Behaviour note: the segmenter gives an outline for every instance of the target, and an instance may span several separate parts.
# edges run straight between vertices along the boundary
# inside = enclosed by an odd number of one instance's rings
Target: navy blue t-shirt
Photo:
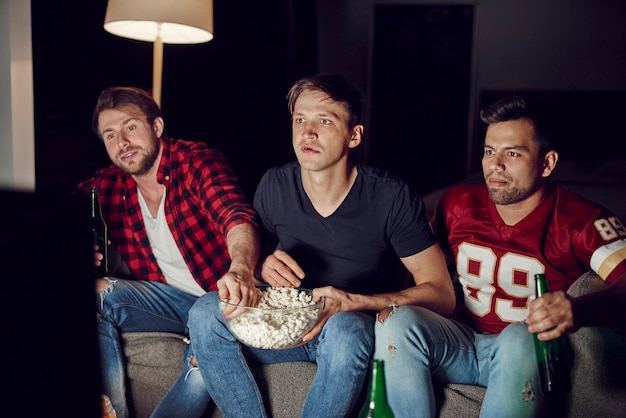
[[[314,208],[302,186],[300,165],[295,161],[281,167],[269,169],[261,179],[254,197],[254,206],[259,214],[266,233],[299,263],[305,273],[302,287],[313,288],[328,285],[353,293],[368,294],[381,293],[399,290],[397,274],[398,257],[406,257],[417,253],[433,245],[435,240],[425,216],[425,207],[419,196],[410,190],[405,180],[387,171],[364,164],[357,164],[357,176],[354,184],[345,199],[333,214],[323,218]]]

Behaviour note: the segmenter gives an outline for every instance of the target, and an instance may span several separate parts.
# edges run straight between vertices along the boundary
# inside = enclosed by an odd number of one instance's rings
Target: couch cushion
[[[457,384],[451,384],[444,386],[434,386],[438,412],[438,418],[473,418],[479,416],[482,402],[486,389],[482,387],[469,385]]]
[[[123,347],[127,362],[128,390],[135,416],[138,418],[149,417],[154,408],[177,379],[182,370],[184,352],[187,346],[181,335],[171,333],[151,332],[122,333]]]
[[[128,391],[134,408],[136,418],[148,418],[154,408],[174,383],[182,370],[184,352],[186,347],[183,336],[176,334],[151,332],[123,333],[124,352],[127,358],[127,373],[129,381]],[[254,367],[253,371],[263,396],[270,408],[274,418],[291,418],[299,416],[302,404],[315,375],[316,365],[308,362],[291,362]],[[213,407],[207,411],[207,416],[222,417],[217,408]],[[274,394],[271,398],[268,393]]]
[[[300,416],[302,405],[315,376],[316,370],[316,364],[308,362],[290,362],[288,363],[280,363],[254,367],[253,372],[266,404],[270,406],[271,414],[274,418],[292,418]]]

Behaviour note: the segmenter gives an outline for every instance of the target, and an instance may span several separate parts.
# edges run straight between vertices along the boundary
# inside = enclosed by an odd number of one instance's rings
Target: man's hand
[[[226,237],[228,252],[231,257],[231,264],[228,272],[217,281],[218,295],[221,300],[227,301],[232,304],[238,304],[246,306],[252,306],[256,303],[257,295],[257,290],[255,286],[254,269],[257,263],[259,255],[259,237],[257,232],[251,224],[242,223],[231,228]],[[229,313],[232,315],[235,308],[229,305],[223,312],[225,316]]]
[[[353,310],[354,305],[353,300],[353,295],[330,286],[326,286],[319,288],[313,289],[313,299],[317,301],[324,297],[325,299],[324,307],[317,322],[311,330],[305,335],[303,337],[302,341],[305,343],[311,340],[320,333],[327,320],[334,314],[339,312]]]
[[[574,316],[573,304],[571,298],[561,291],[557,291],[548,293],[532,301],[529,308],[529,314],[526,320],[528,324],[528,330],[532,333],[537,333],[538,340],[549,340],[557,338],[567,333],[576,331]]]
[[[301,286],[301,280],[305,277],[305,273],[295,260],[288,254],[284,251],[280,250],[275,250],[275,252],[266,258],[261,268],[261,276],[264,281],[273,286],[297,287]]]
[[[100,249],[98,245],[94,243],[93,247],[94,251],[94,265],[97,267],[101,265],[104,258],[103,253],[99,251]],[[110,245],[110,241],[108,241],[109,246]]]
[[[218,293],[219,298],[234,305],[254,306],[256,304],[258,292],[253,278],[251,274],[247,277],[243,277],[239,274],[229,271],[217,281]],[[236,316],[236,307],[228,305],[223,311],[224,317]]]

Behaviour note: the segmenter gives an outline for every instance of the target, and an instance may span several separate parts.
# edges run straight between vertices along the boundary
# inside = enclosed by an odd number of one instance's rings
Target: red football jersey
[[[534,274],[546,273],[551,291],[565,290],[582,274],[592,269],[607,282],[611,282],[626,270],[626,230],[621,222],[606,209],[573,193],[552,185],[536,209],[514,226],[505,225],[490,198],[485,184],[464,184],[452,187],[443,194],[436,209],[433,227],[442,248],[448,256],[454,257],[462,299],[458,304],[456,317],[481,332],[498,333],[510,323],[524,320],[528,313],[528,307],[534,295]]]

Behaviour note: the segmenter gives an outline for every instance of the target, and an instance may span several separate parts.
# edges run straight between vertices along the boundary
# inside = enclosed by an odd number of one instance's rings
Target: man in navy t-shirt
[[[202,297],[191,310],[189,323],[192,347],[208,391],[225,417],[262,417],[268,415],[248,364],[306,361],[317,363],[317,373],[302,410],[302,417],[345,417],[353,409],[364,384],[374,348],[373,326],[376,312],[391,305],[419,305],[444,315],[452,314],[455,304],[454,292],[443,254],[434,238],[426,218],[423,202],[403,180],[385,170],[351,162],[348,153],[362,142],[364,126],[360,123],[361,95],[340,76],[318,75],[297,80],[287,96],[289,110],[292,116],[293,146],[297,161],[268,171],[261,180],[254,198],[255,209],[259,212],[265,232],[277,245],[273,253],[265,258],[260,269],[260,279],[274,286],[304,287],[314,289],[314,299],[325,297],[325,306],[318,323],[303,339],[302,346],[283,350],[252,349],[237,342],[227,329],[218,306],[218,296],[233,303],[254,304],[254,294],[242,283],[241,289],[223,288]],[[414,285],[401,287],[397,277],[399,259],[413,277]]]

